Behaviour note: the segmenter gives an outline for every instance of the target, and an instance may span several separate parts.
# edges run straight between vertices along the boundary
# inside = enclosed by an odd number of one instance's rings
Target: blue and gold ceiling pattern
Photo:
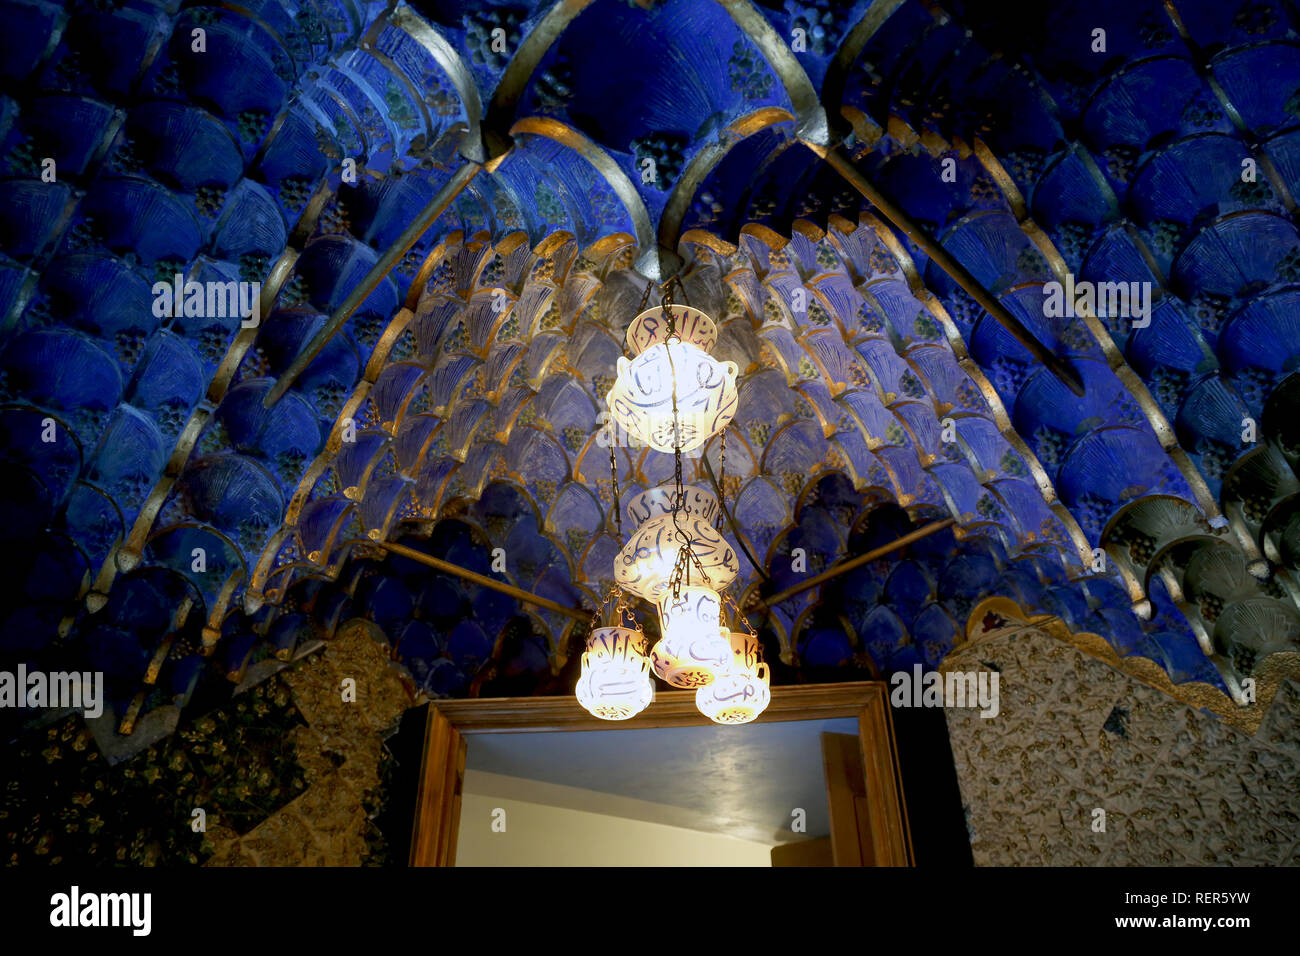
[[[647,285],[679,272],[691,301],[719,322],[717,357],[740,365],[740,410],[727,438],[724,486],[735,518],[747,607],[802,578],[791,557],[801,547],[811,574],[941,517],[953,527],[753,616],[784,681],[935,665],[964,633],[965,617],[982,596],[1004,594],[1161,666],[1173,685],[1204,684],[1241,703],[1243,679],[1296,663],[1300,591],[1300,378],[1300,48],[1290,3],[1130,0],[1009,12],[999,4],[881,0],[572,0],[562,3],[179,2],[6,0],[0,64],[1,427],[4,434],[4,661],[105,671],[117,735],[140,742],[173,726],[179,710],[282,664],[353,615],[380,622],[413,684],[429,694],[568,692],[575,621],[382,552],[375,543],[395,540],[574,608],[594,607],[617,551],[601,411],[627,327]],[[1078,396],[908,236],[821,158],[836,149],[1083,380]],[[1044,316],[1044,284],[1077,281],[1150,283],[1151,322]],[[260,323],[155,311],[155,282],[260,283]],[[667,455],[617,448],[623,496],[672,476]],[[712,472],[723,471],[717,440],[704,451]]]

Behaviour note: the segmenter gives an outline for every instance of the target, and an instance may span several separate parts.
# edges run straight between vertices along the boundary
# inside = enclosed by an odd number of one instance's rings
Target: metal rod
[[[364,541],[365,545],[376,547],[411,559],[436,569],[508,595],[520,600],[584,622],[591,621],[591,613],[573,609],[508,584],[402,545],[386,542]]]
[[[797,594],[814,587],[824,582],[955,524],[957,520],[950,517],[933,522],[902,536],[894,541],[834,566],[813,577],[760,602],[758,606],[770,608]]]
[[[801,140],[808,148],[821,157],[845,180],[916,244],[968,294],[1027,349],[1034,358],[1045,366],[1075,394],[1081,397],[1085,394],[1084,384],[1070,364],[1052,352],[951,254],[903,209],[875,188],[851,162],[836,150]]]
[[[468,162],[459,169],[380,257],[361,281],[353,289],[270,389],[263,403],[266,408],[273,407],[285,394],[299,375],[310,365],[328,342],[346,323],[355,311],[384,279],[478,173],[483,167],[476,163]]]
[[[765,580],[771,580],[763,567],[750,551],[740,530],[730,510],[725,504],[725,493],[710,465],[706,456],[700,455],[703,467],[717,495],[719,506],[727,521],[728,526],[735,537],[737,546],[742,550],[757,574]]]

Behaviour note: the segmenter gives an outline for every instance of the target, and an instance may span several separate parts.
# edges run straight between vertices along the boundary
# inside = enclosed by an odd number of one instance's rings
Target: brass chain
[[[676,396],[677,382],[671,344],[666,349],[672,379],[671,384],[672,419],[674,447],[674,494],[672,512],[675,534],[682,546],[670,577],[670,584],[674,601],[679,598],[683,572],[685,572],[686,584],[690,584],[689,558],[692,554],[689,535],[681,529],[680,518],[684,497],[684,487],[682,469],[681,433]],[[666,311],[671,308],[671,289],[665,289],[664,299]],[[669,311],[669,334],[673,334],[672,314]]]
[[[665,281],[664,285],[665,295],[669,297],[669,301],[671,302],[672,289],[675,287],[681,294],[683,300],[688,308],[690,305],[689,299],[684,285],[679,275],[675,274]]]
[[[641,628],[639,623],[631,613],[630,609],[627,606],[627,593],[616,586],[612,589],[617,592],[617,601],[615,609],[615,619],[617,626],[621,627],[625,626],[625,618],[630,619],[635,626],[635,630],[639,632]]]
[[[640,632],[641,628],[627,605],[627,594],[616,584],[611,584],[593,614],[588,631],[588,639],[591,633],[603,626],[626,627],[626,621],[630,619],[635,626],[634,629]],[[600,622],[603,614],[605,623]],[[613,608],[612,615],[610,612],[611,604]]]
[[[619,545],[622,548],[623,540],[623,535],[621,523],[621,495],[618,477],[618,472],[614,448],[617,442],[616,438],[618,426],[616,422],[611,419],[610,423],[611,433],[611,439],[609,447],[609,453],[611,472],[612,495],[613,499],[612,506]]]
[[[619,482],[617,458],[615,448],[620,445],[618,440],[619,430],[618,422],[611,417],[609,424],[610,433],[609,454],[611,481],[612,508],[617,539],[620,547],[624,544],[621,517],[621,491]],[[593,617],[593,629],[602,611],[607,610],[611,601],[615,601],[614,614],[614,626],[625,627],[625,617],[632,617],[626,606],[626,593],[616,584],[612,584]],[[654,285],[654,281],[648,281],[642,295],[637,315],[644,311]]]
[[[597,603],[587,630],[585,641],[589,642],[593,633],[599,628],[601,623],[600,618],[607,604],[609,596],[608,591],[605,596],[601,601]]]
[[[681,545],[674,567],[670,575],[670,586],[673,599],[678,600],[683,580],[688,587],[691,583],[691,570],[693,565],[703,583],[712,586],[707,573],[691,545],[690,536],[680,527],[680,517],[684,504],[684,484],[682,458],[682,432],[677,403],[677,383],[675,366],[670,345],[667,352],[672,378],[671,400],[674,447],[674,488],[675,494],[672,512],[676,536]],[[688,308],[690,304],[683,284],[679,276],[675,275],[664,283],[661,303],[667,322],[667,341],[680,338],[672,308],[674,301],[674,289],[679,290]],[[723,466],[725,470],[725,430],[723,444]]]
[[[726,606],[732,613],[733,620],[743,626],[748,636],[758,639],[758,635],[749,621],[748,617],[743,613],[731,595],[729,591],[724,590],[722,593],[722,598]],[[761,640],[760,642],[760,652],[761,650]]]
[[[709,578],[691,545],[690,536],[680,527],[680,516],[684,506],[684,488],[682,458],[682,431],[677,403],[677,378],[671,349],[667,349],[672,381],[672,422],[674,446],[674,497],[672,511],[675,532],[682,545],[670,576],[671,592],[674,600],[679,599],[683,578],[690,587],[691,565],[695,567],[704,583],[709,584]],[[613,601],[614,626],[625,627],[625,618],[632,621],[638,633],[644,633],[626,603],[627,595],[617,584],[613,584],[593,615],[588,634],[597,629],[601,616]],[[681,341],[676,318],[673,312],[674,288],[679,289],[688,309],[691,305],[679,276],[672,276],[664,283],[661,293],[661,305],[667,328],[666,342]],[[612,431],[609,452],[615,528],[621,544],[623,536],[621,518],[621,496],[615,447],[618,443],[616,424],[611,422]],[[644,312],[655,283],[647,282],[637,314]],[[721,470],[725,478],[725,429],[721,446]],[[735,609],[735,603],[727,592],[722,593],[729,607]],[[745,619],[745,625],[752,635],[752,629]],[[721,512],[717,519],[721,528]]]
[[[724,524],[723,516],[725,508],[725,501],[726,487],[725,483],[726,473],[726,442],[727,430],[725,425],[721,432],[720,453],[720,466],[718,483],[719,499],[719,507],[715,522],[715,527],[718,531],[722,531]]]
[[[661,298],[661,306],[667,325],[667,333],[665,337],[665,342],[670,342],[674,338],[680,338],[676,323],[676,318],[672,310],[674,304],[673,289],[675,278],[666,281]]]

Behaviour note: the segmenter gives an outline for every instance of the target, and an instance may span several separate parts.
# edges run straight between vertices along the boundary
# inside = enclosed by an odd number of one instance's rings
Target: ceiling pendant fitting
[[[628,329],[627,343],[635,358],[619,357],[617,379],[606,398],[613,422],[638,441],[675,456],[674,480],[636,494],[627,505],[627,515],[638,527],[614,560],[614,583],[593,619],[575,693],[580,704],[599,719],[626,720],[645,709],[653,698],[652,672],[671,686],[696,690],[697,709],[718,724],[741,724],[755,719],[770,702],[769,666],[760,661],[760,640],[725,589],[740,573],[736,553],[720,532],[723,505],[711,491],[682,483],[682,455],[721,434],[725,457],[725,429],[735,415],[738,399],[736,362],[718,362],[708,354],[717,341],[717,327],[703,311],[671,301],[675,278],[666,283],[660,307],[641,310]],[[661,637],[647,655],[647,640],[625,604],[628,593],[657,606]],[[613,516],[620,541],[622,536],[617,460],[611,443],[610,455]],[[746,630],[737,632],[726,625],[724,607]],[[614,615],[605,627],[596,625],[612,603]]]

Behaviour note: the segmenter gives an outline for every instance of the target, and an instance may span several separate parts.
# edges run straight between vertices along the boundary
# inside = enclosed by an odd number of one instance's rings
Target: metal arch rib
[[[1084,383],[1069,361],[1050,350],[948,250],[901,207],[880,191],[846,158],[834,149],[819,148],[816,144],[805,141],[806,145],[919,247],[935,263],[1021,344],[1036,360],[1045,366],[1078,397],[1085,394]]]
[[[795,121],[796,117],[780,107],[765,107],[742,116],[729,125],[718,141],[706,145],[693,157],[675,186],[661,216],[658,233],[660,246],[670,251],[675,251],[680,237],[682,223],[696,192],[727,154],[744,139],[781,122]]]
[[[717,0],[745,35],[757,48],[782,82],[795,113],[798,137],[822,145],[829,145],[829,127],[824,107],[808,76],[789,47],[781,38],[766,18],[747,0]]]
[[[367,273],[354,287],[276,381],[263,400],[263,407],[270,408],[274,406],[323,349],[329,341],[346,323],[357,309],[440,216],[483,167],[466,161],[381,255]]]
[[[450,79],[466,110],[469,130],[462,147],[462,155],[473,162],[484,163],[486,159],[482,131],[482,106],[477,86],[457,51],[436,29],[407,6],[399,6],[388,18],[390,23],[408,34],[425,49]]]
[[[627,175],[604,149],[584,135],[566,124],[554,119],[542,117],[527,117],[516,122],[508,131],[511,137],[521,133],[543,136],[572,149],[585,159],[605,180],[624,205],[633,224],[640,253],[636,269],[653,280],[660,277],[654,230],[648,211],[635,187]]]
[[[876,0],[867,9],[861,18],[849,32],[837,50],[830,64],[823,82],[822,92],[823,104],[832,103],[838,108],[843,101],[846,82],[849,72],[868,42],[885,23],[903,4],[904,0]],[[827,110],[828,121],[837,124],[841,123],[841,116]]]
[[[595,0],[559,0],[522,42],[510,60],[492,96],[485,123],[486,131],[495,139],[504,140],[515,123],[518,103],[535,69],[573,20]],[[500,144],[489,144],[490,149]]]

